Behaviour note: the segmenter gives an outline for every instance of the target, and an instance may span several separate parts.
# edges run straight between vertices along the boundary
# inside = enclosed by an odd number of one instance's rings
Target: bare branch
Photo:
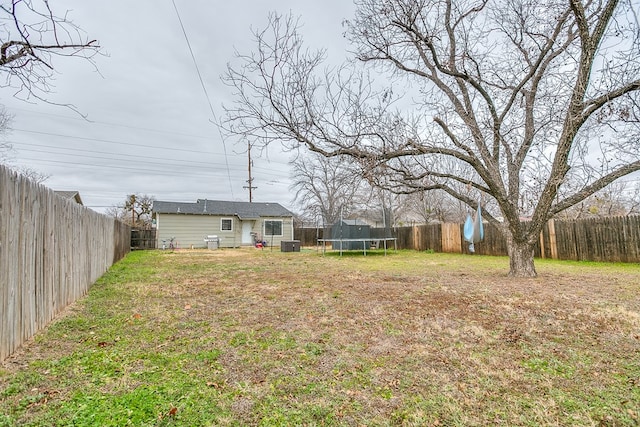
[[[48,0],[13,0],[10,6],[0,7],[0,69],[0,73],[4,81],[0,86],[16,89],[15,96],[27,100],[31,97],[48,102],[47,95],[50,91],[50,85],[55,73],[53,57],[76,57],[84,59],[93,65],[93,57],[101,51],[97,40],[88,39],[79,28],[64,15],[57,15],[51,10]]]

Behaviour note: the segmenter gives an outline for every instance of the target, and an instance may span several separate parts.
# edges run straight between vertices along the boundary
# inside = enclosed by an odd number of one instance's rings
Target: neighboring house
[[[55,194],[56,194],[64,198],[72,200],[81,205],[83,205],[83,203],[78,191],[56,191],[54,190]]]
[[[204,239],[208,236],[214,235],[220,238],[220,247],[228,247],[251,246],[257,241],[266,241],[268,246],[280,247],[281,240],[293,240],[293,214],[278,203],[268,203],[217,201],[200,199],[195,203],[189,203],[158,201],[154,201],[152,210],[157,230],[158,247],[162,247],[162,242],[174,238],[179,247],[186,248],[202,248],[208,246]]]

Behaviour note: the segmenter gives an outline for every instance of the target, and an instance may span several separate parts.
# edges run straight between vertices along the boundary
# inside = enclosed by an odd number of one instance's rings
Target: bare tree
[[[18,166],[13,169],[23,176],[31,181],[36,183],[41,184],[47,180],[51,177],[51,175],[40,172],[32,168],[24,166]]]
[[[305,216],[322,220],[323,224],[330,225],[334,223],[340,218],[341,212],[345,213],[353,210],[355,206],[361,203],[360,196],[363,184],[363,180],[349,158],[330,158],[313,153],[305,155],[299,155],[292,163],[292,183],[291,188],[296,191],[294,200],[300,204]]]
[[[10,0],[0,5],[0,76],[1,74],[0,86],[13,88],[17,97],[27,99],[33,97],[46,101],[43,96],[50,92],[52,79],[54,75],[54,57],[80,57],[91,61],[99,48],[96,40],[89,40],[79,27],[69,20],[67,11],[59,14],[53,11],[48,0]]]
[[[627,210],[626,215],[636,215],[640,214],[640,183],[636,181],[636,184],[632,187],[631,191],[627,194],[625,206]]]
[[[113,206],[107,209],[106,214],[112,216],[133,227],[147,228],[151,226],[152,220],[152,208],[155,197],[144,194],[139,194],[137,193],[128,195],[123,203],[118,205]]]
[[[468,206],[441,190],[432,190],[430,191],[418,192],[407,195],[404,202],[409,212],[410,212],[422,222],[426,224],[431,223],[440,223],[455,222],[460,223],[464,222],[466,214],[470,211]]]
[[[130,219],[131,218],[123,208],[122,205],[114,205],[105,209],[105,215],[115,218],[123,222],[125,222],[126,221],[125,217]]]
[[[511,276],[535,277],[533,251],[544,222],[607,186],[615,180],[640,169],[640,31],[632,0],[592,2],[576,0],[503,2],[486,0],[356,0],[356,17],[346,25],[357,59],[379,72],[410,85],[414,106],[411,113],[392,112],[393,98],[388,90],[378,90],[364,72],[346,72],[347,68],[322,70],[324,53],[305,50],[294,19],[271,16],[269,30],[255,33],[258,46],[254,54],[236,57],[241,66],[230,66],[225,80],[236,89],[236,103],[227,108],[227,130],[257,137],[265,143],[278,139],[330,156],[348,155],[358,160],[374,175],[389,177],[386,186],[397,193],[440,189],[475,209],[479,202],[485,206],[485,218],[499,226],[508,242]]]
[[[575,219],[630,215],[640,213],[640,185],[631,185],[626,182],[619,181],[611,184],[577,204],[560,213],[557,217],[561,219]]]
[[[373,208],[374,212],[378,212],[380,223],[389,232],[390,228],[398,225],[398,220],[403,210],[403,196],[405,195],[395,193],[383,187],[377,186],[373,186],[371,190],[371,196],[368,205],[368,209]],[[385,237],[391,237],[391,235],[385,235]]]
[[[11,144],[5,140],[6,135],[8,134],[11,128],[11,123],[13,118],[6,110],[4,106],[0,105],[0,163],[6,163],[9,159],[10,155],[9,154],[13,148]]]
[[[24,166],[16,166],[13,161],[12,155],[15,151],[14,146],[3,138],[11,131],[12,115],[8,113],[4,107],[0,105],[0,164],[6,164],[20,174],[24,176],[28,179],[37,183],[41,183],[47,180],[50,176],[50,175],[42,173],[30,167]]]

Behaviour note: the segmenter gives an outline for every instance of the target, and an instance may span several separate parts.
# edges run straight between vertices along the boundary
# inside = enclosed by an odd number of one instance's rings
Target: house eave
[[[246,220],[258,220],[262,218],[259,216],[252,216],[254,215],[247,216],[243,216],[236,214],[236,215],[239,219],[243,221]]]

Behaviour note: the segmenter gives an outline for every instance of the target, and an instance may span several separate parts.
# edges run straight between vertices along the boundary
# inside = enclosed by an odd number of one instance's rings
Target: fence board
[[[8,306],[8,286],[4,285],[8,282],[9,256],[8,249],[8,222],[7,218],[9,214],[8,209],[8,191],[0,191],[0,306],[3,310],[0,314],[0,349],[8,347],[7,337],[9,333],[8,320],[6,310]],[[8,179],[8,175],[0,172],[0,188],[8,188],[9,184]]]
[[[17,192],[14,188],[17,184],[17,177],[9,174],[0,173],[0,196],[2,208],[1,227],[2,232],[0,244],[1,254],[0,258],[1,296],[2,310],[0,314],[0,352],[13,351],[14,336],[15,328],[14,324],[15,312],[15,303],[14,299],[16,278],[15,279],[18,252],[10,249],[15,247],[16,239],[19,229],[16,223],[18,216],[15,212],[17,204],[13,197]],[[0,361],[2,357],[4,353],[0,353]]]
[[[452,253],[460,253],[462,250],[462,241],[461,224],[450,224],[446,223],[441,225],[442,231],[442,251]]]
[[[552,218],[548,223],[549,245],[550,250],[549,254],[552,259],[558,259],[557,238],[555,227],[555,222]]]
[[[60,311],[86,293],[90,285],[129,250],[130,238],[130,228],[112,218],[100,214],[57,195],[51,190],[36,184],[0,165],[0,361],[13,353],[22,343],[48,324]]]
[[[624,227],[623,226],[624,238],[626,244],[625,251],[626,256],[624,260],[626,262],[633,262],[633,260],[640,260],[640,217],[627,217],[623,219]]]
[[[396,246],[399,248],[414,249],[410,234],[410,229],[406,227],[394,229],[396,241]]]

